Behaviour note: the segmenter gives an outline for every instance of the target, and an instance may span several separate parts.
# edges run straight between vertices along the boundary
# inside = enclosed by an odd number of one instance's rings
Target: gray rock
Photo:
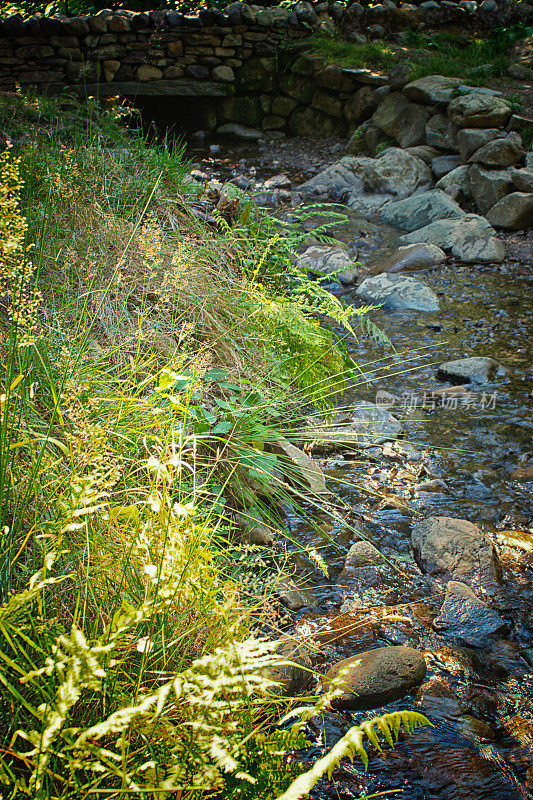
[[[463,128],[457,132],[457,142],[460,154],[464,162],[468,160],[472,154],[488,143],[495,139],[505,136],[505,132],[497,128]]]
[[[431,164],[431,168],[437,180],[441,178],[461,166],[462,162],[461,158],[459,156],[451,155],[446,155],[444,156],[440,156],[432,160]]]
[[[427,669],[425,659],[419,651],[408,647],[392,646],[363,652],[334,664],[323,678],[323,687],[327,688],[330,682],[342,672],[342,680],[346,688],[342,695],[335,700],[335,707],[355,710],[377,708],[399,699],[423,682]]]
[[[474,163],[469,169],[468,179],[472,196],[479,210],[484,214],[500,200],[510,192],[513,186],[512,177],[509,170],[492,170],[481,167]]]
[[[416,559],[424,571],[432,575],[447,574],[458,576],[473,576],[478,574],[493,577],[495,573],[492,547],[488,539],[477,526],[465,520],[441,516],[435,516],[414,524],[412,531],[411,540]]]
[[[351,546],[346,556],[343,568],[345,574],[364,567],[383,565],[385,562],[383,556],[377,548],[369,542],[365,541],[359,541]]]
[[[406,152],[421,159],[426,165],[430,166],[433,159],[441,155],[441,151],[436,147],[428,145],[416,145],[416,146],[405,148],[405,152]]]
[[[415,244],[405,245],[395,249],[391,252],[385,254],[377,253],[375,259],[372,259],[370,266],[376,265],[380,272],[395,273],[407,271],[414,271],[427,269],[441,264],[446,260],[446,256],[443,250],[435,245],[424,243],[417,243]]]
[[[354,93],[345,103],[344,112],[347,119],[352,123],[359,123],[369,118],[375,110],[377,106],[377,101],[374,95],[374,90],[369,86],[363,86]]]
[[[381,303],[395,310],[411,309],[421,311],[439,311],[439,303],[436,294],[422,282],[412,277],[385,273],[365,279],[356,290],[356,294],[366,300],[375,303]]]
[[[376,87],[387,85],[387,77],[378,73],[376,73],[364,68],[353,68],[347,67],[342,70],[344,74],[348,75],[358,82],[364,84]]]
[[[298,266],[302,269],[318,275],[329,275],[336,272],[337,274],[335,279],[346,285],[354,283],[359,274],[359,269],[354,266],[354,260],[348,253],[345,247],[341,245],[336,246],[328,245],[312,245],[303,253],[297,258]]]
[[[264,187],[269,190],[274,189],[289,189],[291,186],[291,180],[284,174],[279,174],[267,179],[264,183]]]
[[[370,193],[350,192],[345,200],[346,205],[350,208],[359,213],[368,216],[372,216],[386,205],[390,200],[390,196],[379,193]]]
[[[324,495],[328,494],[323,473],[320,467],[309,455],[286,439],[281,439],[271,442],[265,442],[265,450],[278,456],[279,468],[291,483],[301,490],[308,491],[314,495]]]
[[[452,122],[443,113],[437,113],[430,117],[426,125],[425,132],[425,138],[427,145],[433,146],[445,150],[457,150],[456,141],[457,131]]]
[[[461,190],[464,193],[470,189],[469,172],[469,167],[466,165],[462,165],[445,174],[439,179],[435,185],[435,188],[441,189],[448,193],[448,189],[452,186],[458,186]]]
[[[510,106],[500,97],[475,90],[468,94],[453,99],[448,106],[448,114],[451,120],[463,128],[477,128],[504,127],[511,116]]]
[[[446,587],[446,596],[439,615],[433,622],[433,626],[437,632],[456,643],[463,645],[478,647],[488,644],[492,636],[505,632],[508,626],[497,613],[480,600],[468,586],[462,582],[450,581]]]
[[[525,154],[520,135],[515,132],[511,132],[503,138],[497,138],[487,143],[474,152],[468,160],[473,163],[480,163],[484,165],[505,167],[513,165],[522,161]]]
[[[389,203],[382,212],[384,220],[394,226],[410,231],[420,229],[437,220],[459,218],[465,216],[465,211],[442,190],[436,189],[401,200]]]
[[[487,218],[494,227],[512,230],[517,230],[533,227],[533,193],[515,192],[504,197],[491,208],[487,214]]]
[[[505,258],[505,250],[504,243],[500,240],[493,236],[480,238],[464,236],[456,242],[452,249],[452,254],[457,258],[468,263],[502,263]]]
[[[521,169],[512,168],[510,172],[511,178],[514,185],[519,192],[529,193],[533,192],[533,165],[531,166],[527,166]]]
[[[401,423],[386,409],[366,401],[359,401],[356,407],[352,411],[342,415],[342,420],[335,420],[330,424],[323,423],[321,420],[311,421],[305,431],[306,439],[313,442],[313,449],[319,452],[332,452],[346,448],[361,448],[372,447],[397,438],[401,431]]]
[[[454,256],[464,261],[471,263],[479,261],[486,263],[501,263],[505,255],[504,244],[494,236],[495,231],[486,219],[477,215],[469,214],[460,219],[447,219],[439,220],[402,237],[402,241],[406,243],[426,242],[434,244],[446,250],[451,250]]]
[[[447,105],[453,98],[455,88],[460,85],[462,79],[437,75],[433,75],[418,79],[406,85],[403,90],[404,93],[409,100],[430,105],[439,104]]]
[[[296,637],[285,635],[278,640],[275,650],[280,659],[281,664],[268,668],[267,675],[269,679],[279,684],[282,692],[288,696],[292,696],[305,689],[311,685],[313,677],[312,666],[312,660],[313,650],[307,643]]]
[[[365,170],[364,182],[365,188],[380,192],[390,193],[399,197],[407,197],[420,188],[429,188],[431,184],[431,171],[422,160],[413,156],[398,148],[388,148],[372,163],[367,166]]]
[[[244,140],[257,140],[262,138],[263,134],[260,130],[248,128],[237,123],[228,123],[217,128],[217,134],[224,135]]]
[[[393,137],[403,148],[425,143],[425,128],[431,112],[425,107],[409,102],[402,92],[391,92],[379,105],[372,117],[373,124],[389,136]]]
[[[302,24],[312,26],[316,25],[318,18],[316,13],[311,3],[307,2],[298,2],[294,8],[298,21]]]
[[[241,531],[240,537],[242,541],[262,546],[272,545],[274,540],[272,535],[272,531],[262,522],[251,516],[245,516],[243,513],[236,516],[236,521]]]
[[[337,162],[323,170],[315,176],[297,188],[304,197],[315,193],[318,186],[325,187],[326,192],[336,199],[343,193],[348,191],[363,192],[364,169],[372,162],[370,158],[363,156],[356,157],[352,156],[346,156]]]
[[[437,376],[441,379],[456,381],[459,383],[468,382],[466,383],[484,384],[496,377],[504,374],[505,370],[499,362],[489,357],[475,356],[477,357],[469,357],[439,364]]]
[[[291,611],[297,611],[304,607],[313,606],[316,601],[316,597],[313,592],[308,589],[298,587],[295,582],[288,578],[284,578],[276,585],[276,592],[282,604]]]

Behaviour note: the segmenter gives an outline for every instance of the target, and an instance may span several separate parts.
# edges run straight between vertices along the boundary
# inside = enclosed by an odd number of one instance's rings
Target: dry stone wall
[[[347,7],[340,3],[298,3],[293,10],[232,3],[223,12],[209,8],[192,17],[175,12],[102,11],[93,16],[66,17],[58,15],[51,18],[38,15],[26,20],[16,14],[0,21],[0,91],[30,86],[51,92],[73,91],[100,96],[121,94],[128,97],[157,96],[190,96],[211,98],[202,121],[204,127],[249,138],[280,138],[286,134],[312,136],[346,135],[373,113],[388,88],[387,79],[364,71],[328,66],[317,57],[298,57],[286,48],[318,30],[329,30],[337,26],[361,38],[383,35],[387,31],[459,21],[466,27],[479,28],[533,17],[533,5],[484,0],[479,4],[473,0],[406,3],[384,2],[365,8],[356,2]],[[406,147],[409,136],[405,134],[400,144]],[[409,129],[418,121],[411,119]]]

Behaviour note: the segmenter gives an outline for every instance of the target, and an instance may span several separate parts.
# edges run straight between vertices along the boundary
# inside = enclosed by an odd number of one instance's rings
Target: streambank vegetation
[[[250,528],[283,534],[283,506],[299,502],[304,481],[275,455],[270,444],[299,429],[305,408],[325,410],[356,368],[318,318],[326,314],[350,331],[357,322],[369,329],[365,312],[346,307],[295,267],[290,255],[302,235],[296,222],[280,224],[258,212],[250,198],[192,181],[182,148],[147,144],[139,132],[124,125],[124,108],[18,95],[1,97],[0,267],[1,389],[0,456],[0,670],[1,714],[0,791],[5,798],[296,798],[306,796],[316,781],[346,755],[365,758],[364,735],[377,747],[380,731],[391,745],[399,730],[425,722],[421,714],[397,712],[355,728],[310,770],[296,756],[305,746],[305,722],[328,706],[339,689],[335,683],[319,697],[289,698],[278,676],[283,663],[276,649],[279,634],[270,598],[283,563],[268,548],[249,544]]]

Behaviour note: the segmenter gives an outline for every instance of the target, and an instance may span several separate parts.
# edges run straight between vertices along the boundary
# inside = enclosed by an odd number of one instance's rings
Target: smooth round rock
[[[341,661],[333,665],[323,679],[323,687],[327,688],[332,679],[338,676],[341,671],[346,670],[342,678],[346,688],[342,695],[334,702],[335,707],[353,710],[379,708],[402,697],[423,682],[427,669],[425,660],[422,654],[413,648],[401,646],[390,646],[367,651]]]

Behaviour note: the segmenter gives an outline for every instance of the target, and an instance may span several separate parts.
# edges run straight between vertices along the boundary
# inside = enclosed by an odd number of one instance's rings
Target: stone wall
[[[338,25],[358,40],[396,30],[459,21],[466,27],[476,28],[532,17],[533,8],[530,4],[469,0],[396,4],[393,0],[387,0],[365,9],[356,1],[347,8],[339,2],[314,4],[299,2],[293,10],[277,7],[269,8],[233,3],[223,12],[211,8],[191,17],[175,12],[100,11],[97,15],[68,18],[58,15],[49,19],[39,14],[25,21],[17,14],[0,21],[0,91],[32,86],[50,92],[74,91],[99,96],[120,94],[127,97],[158,96],[189,96],[214,98],[206,111],[203,127],[245,136],[279,138],[286,134],[313,136],[344,135],[351,131],[375,101],[376,89],[387,81],[366,71],[327,66],[317,57],[298,57],[286,48],[318,30],[330,30]]]

